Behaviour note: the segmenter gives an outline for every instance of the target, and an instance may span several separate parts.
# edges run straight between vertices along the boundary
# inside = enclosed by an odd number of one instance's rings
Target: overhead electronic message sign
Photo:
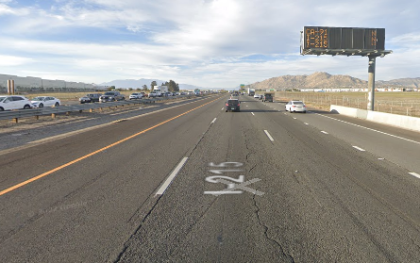
[[[311,26],[305,26],[303,31],[301,31],[300,48],[301,55],[327,55],[366,56],[369,58],[368,69],[369,76],[368,83],[369,96],[368,97],[368,110],[374,110],[375,71],[376,65],[376,56],[384,57],[384,56],[392,53],[392,50],[385,50],[385,28],[379,28],[333,27]]]
[[[385,28],[366,28],[334,27],[310,26],[305,26],[303,32],[303,37],[301,41],[301,54],[335,54],[334,52],[338,51],[342,54],[349,55],[349,51],[351,55],[366,55],[367,52],[386,53],[385,48]]]

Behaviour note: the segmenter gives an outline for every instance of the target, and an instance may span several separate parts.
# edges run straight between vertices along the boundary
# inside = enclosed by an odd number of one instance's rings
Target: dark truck
[[[264,93],[263,98],[262,96],[262,101],[264,102],[268,101],[269,102],[273,102],[273,94],[271,93]]]

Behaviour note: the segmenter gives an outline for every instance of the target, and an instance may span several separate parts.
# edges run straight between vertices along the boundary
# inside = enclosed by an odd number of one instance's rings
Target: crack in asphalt
[[[281,244],[276,240],[268,236],[268,229],[269,229],[262,221],[259,214],[260,210],[260,209],[257,204],[255,197],[257,195],[254,195],[253,198],[253,202],[256,209],[255,212],[256,217],[260,226],[262,226],[264,229],[264,235],[267,240],[271,243],[279,248],[282,255],[286,261],[286,262],[295,263],[294,258],[290,255],[285,252],[285,250]]]
[[[133,234],[132,233],[124,244],[122,249],[116,258],[113,262],[116,263],[120,262],[122,257],[126,251],[129,247],[132,239],[140,230],[142,228],[143,224],[147,219],[153,211],[159,202],[160,198],[161,200],[162,195],[160,196],[159,196],[155,203],[152,207],[144,217],[138,226],[134,231]]]

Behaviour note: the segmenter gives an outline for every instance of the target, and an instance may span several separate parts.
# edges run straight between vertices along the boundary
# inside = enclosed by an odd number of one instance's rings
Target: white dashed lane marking
[[[409,174],[420,179],[420,174],[418,174],[414,172],[409,172]]]
[[[267,130],[264,130],[265,133],[270,140],[270,141],[274,142],[274,140]]]
[[[362,152],[366,151],[365,150],[357,146],[351,146],[354,148]]]

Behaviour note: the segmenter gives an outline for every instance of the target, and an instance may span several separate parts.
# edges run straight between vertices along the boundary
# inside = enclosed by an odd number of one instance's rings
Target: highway
[[[224,107],[228,95],[218,95],[153,109],[146,114],[141,111],[118,115],[107,124],[16,149],[0,152],[0,262],[418,262],[420,257],[420,133],[409,131],[314,110],[304,114],[284,112],[284,103],[264,103],[247,96],[240,96],[242,112],[225,112]]]

